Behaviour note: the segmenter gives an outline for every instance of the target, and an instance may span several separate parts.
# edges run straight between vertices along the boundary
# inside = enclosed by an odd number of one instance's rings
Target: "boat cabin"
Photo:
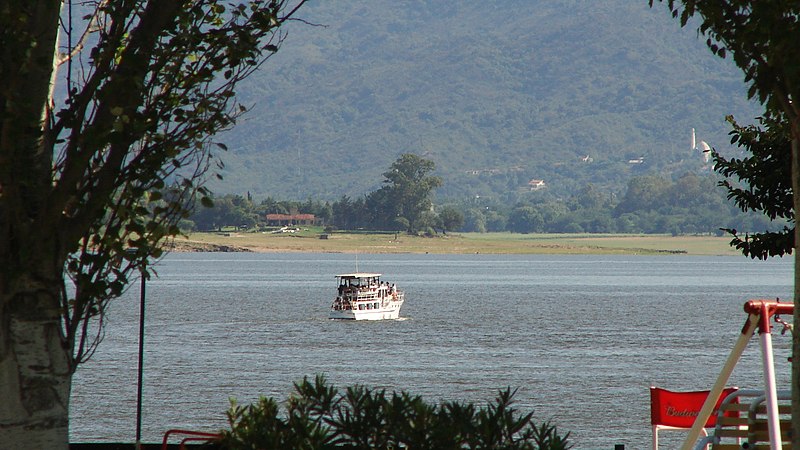
[[[339,284],[340,288],[360,288],[371,287],[380,285],[380,273],[362,273],[358,272],[358,273],[343,274],[335,276],[339,279]]]

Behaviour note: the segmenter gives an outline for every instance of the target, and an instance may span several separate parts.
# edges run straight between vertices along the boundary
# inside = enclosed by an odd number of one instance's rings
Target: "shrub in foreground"
[[[556,426],[546,422],[537,425],[532,419],[532,413],[521,415],[513,405],[514,390],[508,389],[499,392],[495,400],[481,409],[470,403],[446,402],[439,405],[429,405],[419,397],[404,392],[388,394],[385,390],[373,390],[360,386],[350,387],[343,393],[326,383],[324,377],[318,375],[313,383],[306,378],[294,385],[294,391],[284,404],[285,412],[274,399],[261,397],[256,403],[246,406],[238,405],[234,400],[227,414],[231,430],[223,430],[220,445],[226,449],[298,449],[302,450],[333,449],[394,449],[435,450],[458,449],[561,450],[572,447],[568,442],[569,433],[559,435]]]

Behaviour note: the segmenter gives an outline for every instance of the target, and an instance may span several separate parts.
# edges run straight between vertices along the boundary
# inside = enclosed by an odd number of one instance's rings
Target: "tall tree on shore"
[[[785,119],[791,137],[790,156],[794,219],[796,224],[800,207],[800,44],[800,3],[795,0],[659,0],[667,3],[674,17],[679,17],[682,26],[686,26],[693,17],[699,21],[698,32],[707,38],[707,45],[714,54],[724,58],[729,54],[744,74],[744,80],[749,86],[748,95],[765,105],[768,113]],[[792,369],[792,449],[800,449],[800,364],[794,363]],[[795,275],[794,284],[794,299],[800,298],[800,253],[797,246],[800,241],[800,229],[795,226],[794,235]],[[800,361],[800,333],[793,333],[793,361]],[[800,308],[795,308],[793,321],[800,325]],[[654,4],[654,0],[649,0],[650,7]]]
[[[221,2],[216,0],[98,0],[87,2],[54,0],[0,1],[0,399],[0,441],[4,448],[67,448],[68,438],[68,405],[72,374],[93,352],[102,334],[102,316],[108,301],[122,294],[132,271],[142,267],[148,258],[160,256],[163,242],[178,232],[176,225],[196,196],[207,197],[201,181],[215,162],[213,135],[232,126],[244,109],[234,102],[234,88],[277,50],[285,36],[281,28],[306,0]]]
[[[400,156],[383,175],[385,178],[383,187],[369,195],[368,204],[371,200],[374,205],[373,212],[376,216],[376,224],[390,227],[402,218],[407,225],[407,232],[414,232],[418,230],[418,220],[423,213],[432,209],[431,195],[434,188],[441,186],[442,178],[429,174],[435,170],[435,163],[414,154],[407,153]]]

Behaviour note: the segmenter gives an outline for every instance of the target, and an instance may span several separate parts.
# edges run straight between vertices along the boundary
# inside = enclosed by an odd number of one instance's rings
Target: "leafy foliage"
[[[204,175],[215,160],[214,150],[226,150],[226,145],[212,142],[212,136],[231,127],[246,109],[234,104],[235,86],[255,71],[276,50],[282,39],[275,31],[289,18],[282,12],[288,3],[256,1],[229,5],[213,0],[192,3],[100,2],[85,27],[104,27],[91,51],[80,83],[70,64],[66,77],[69,84],[64,105],[47,131],[44,140],[55,144],[54,185],[51,196],[55,205],[64,204],[67,219],[63,244],[67,254],[65,268],[75,287],[73,298],[64,298],[64,319],[68,340],[79,335],[84,321],[102,313],[107,302],[121,294],[132,270],[140,269],[144,277],[147,258],[159,258],[164,240],[179,233],[177,223],[188,214],[196,196],[207,199],[209,192],[203,185]],[[78,338],[77,362],[85,355],[86,336]]]
[[[383,175],[385,178],[383,187],[367,196],[366,201],[367,208],[372,214],[372,224],[379,229],[392,229],[396,224],[403,223],[397,219],[404,219],[408,224],[406,231],[413,233],[421,229],[434,226],[435,222],[424,214],[432,209],[431,195],[433,190],[442,184],[441,178],[429,174],[436,168],[434,162],[414,154],[407,153],[400,156]]]
[[[464,223],[464,214],[454,206],[446,205],[438,210],[438,214],[441,222],[440,226],[444,234],[448,231],[456,231],[461,229]]]
[[[743,211],[755,211],[763,213],[771,221],[788,221],[794,224],[794,213],[791,183],[791,138],[787,122],[779,117],[770,116],[759,119],[763,128],[753,125],[741,126],[731,117],[727,118],[733,128],[731,132],[731,143],[746,148],[750,155],[740,159],[734,158],[726,159],[714,150],[712,153],[716,171],[725,177],[719,184],[727,189],[729,198]],[[733,237],[731,245],[741,250],[744,255],[760,259],[792,253],[794,246],[794,227],[783,226],[783,230],[756,232],[742,236],[736,229],[726,229]]]
[[[246,406],[237,405],[233,400],[228,415],[231,430],[223,430],[220,442],[222,448],[231,450],[257,448],[288,448],[304,450],[341,449],[400,449],[437,450],[452,449],[561,450],[570,448],[569,433],[560,436],[555,425],[548,422],[535,424],[532,413],[521,415],[513,405],[513,392],[509,389],[499,392],[496,399],[481,409],[470,403],[445,402],[440,405],[430,405],[420,397],[404,392],[387,394],[384,390],[374,390],[361,386],[348,387],[344,393],[327,384],[323,376],[317,376],[313,383],[306,378],[294,385],[295,391],[286,401],[284,413],[274,399],[261,397],[257,403]]]
[[[800,39],[800,6],[795,0],[774,0],[770,1],[734,0],[715,1],[703,0],[666,0],[675,18],[679,17],[683,27],[694,17],[700,17],[698,31],[708,38],[706,44],[713,54],[723,58],[729,55],[744,74],[744,81],[750,85],[748,96],[757,99],[771,111],[776,112],[783,111],[787,120],[797,116],[798,106],[792,104],[791,98],[797,98],[800,87],[795,84],[800,76],[799,50],[796,44]],[[651,7],[655,0],[650,0]]]

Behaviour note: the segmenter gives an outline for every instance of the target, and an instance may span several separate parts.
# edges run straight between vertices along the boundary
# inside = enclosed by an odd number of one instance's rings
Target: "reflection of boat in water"
[[[365,320],[397,319],[404,300],[404,293],[398,290],[395,285],[380,281],[381,274],[356,272],[347,274],[337,275],[338,281],[338,293],[332,304],[329,318],[334,319]]]

